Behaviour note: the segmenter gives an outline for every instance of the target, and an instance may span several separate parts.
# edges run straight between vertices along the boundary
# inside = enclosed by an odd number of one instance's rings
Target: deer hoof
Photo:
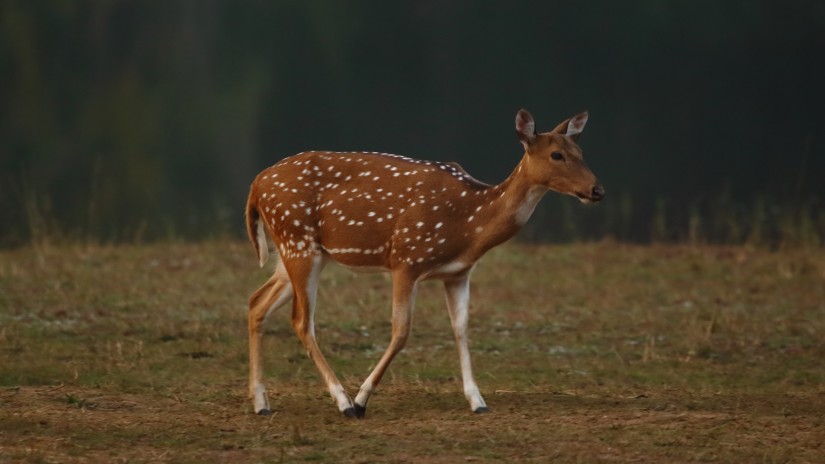
[[[354,406],[356,417],[360,418],[364,418],[365,417],[366,407],[360,405],[356,403]]]
[[[476,408],[473,412],[477,414],[487,413],[491,411],[490,410],[489,408],[485,406],[481,406],[481,407]]]
[[[363,418],[365,414],[366,408],[357,404],[353,404],[355,406],[346,408],[343,412],[345,417],[354,418],[359,418],[357,419]]]
[[[262,416],[270,416],[272,413],[270,409],[266,409],[266,408],[258,411],[256,414]]]

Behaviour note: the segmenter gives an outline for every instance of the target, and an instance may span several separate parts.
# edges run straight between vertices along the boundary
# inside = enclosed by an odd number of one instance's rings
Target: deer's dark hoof
[[[474,409],[476,410],[472,411],[477,414],[487,413],[491,410],[488,407],[484,406]]]
[[[272,413],[270,409],[262,409],[257,412],[257,415],[264,416],[270,416]]]
[[[366,407],[355,403],[354,406],[356,417],[360,418],[364,418],[365,417]]]
[[[366,407],[356,404],[352,407],[346,408],[343,412],[344,416],[352,418],[363,418],[365,415]]]

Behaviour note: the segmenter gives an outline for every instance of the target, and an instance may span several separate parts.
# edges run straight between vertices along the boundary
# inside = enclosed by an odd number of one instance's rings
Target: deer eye
[[[551,155],[550,155],[553,160],[560,161],[564,159],[564,157],[562,153],[558,152],[552,152]]]

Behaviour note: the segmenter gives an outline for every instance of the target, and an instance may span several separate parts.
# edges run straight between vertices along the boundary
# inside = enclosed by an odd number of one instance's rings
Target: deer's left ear
[[[583,131],[589,116],[588,112],[585,111],[559,124],[553,131],[555,133],[563,134],[569,137],[575,141]]]

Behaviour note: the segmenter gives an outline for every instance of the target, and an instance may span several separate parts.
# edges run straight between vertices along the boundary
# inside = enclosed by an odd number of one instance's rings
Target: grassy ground
[[[33,248],[0,252],[0,462],[503,462],[822,462],[825,446],[825,251],[770,252],[740,248],[664,246],[640,247],[609,243],[538,247],[510,244],[491,252],[476,269],[472,289],[471,344],[477,377],[492,413],[474,416],[462,395],[457,360],[439,283],[426,283],[419,292],[413,334],[406,350],[396,359],[363,420],[347,420],[340,416],[288,325],[286,307],[269,322],[264,351],[274,416],[255,417],[246,396],[246,297],[266,279],[247,243],[170,244],[147,246]],[[381,274],[355,275],[334,266],[325,271],[319,293],[318,330],[320,345],[352,395],[375,362],[389,339],[389,280]]]

